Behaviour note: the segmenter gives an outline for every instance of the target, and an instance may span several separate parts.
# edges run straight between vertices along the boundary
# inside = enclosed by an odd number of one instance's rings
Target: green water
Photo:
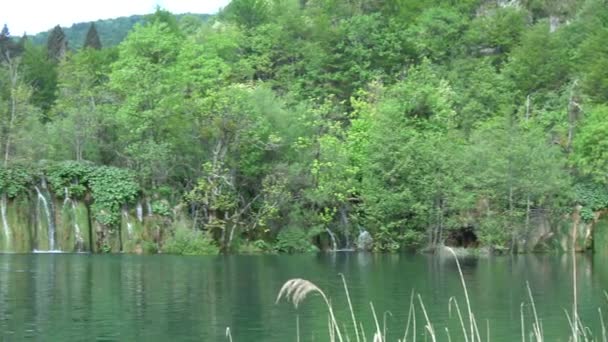
[[[448,298],[455,295],[464,306],[464,300],[456,267],[452,260],[422,255],[378,255],[341,253],[331,255],[191,257],[65,254],[43,255],[0,255],[0,341],[225,341],[225,328],[230,325],[235,341],[296,341],[296,316],[300,319],[301,341],[327,341],[326,312],[318,296],[309,297],[297,311],[288,303],[274,304],[277,292],[285,280],[295,276],[310,279],[324,289],[332,299],[338,315],[350,328],[343,290],[338,274],[343,273],[347,277],[355,308],[371,339],[373,320],[368,303],[372,300],[380,316],[386,311],[389,340],[394,341],[403,333],[412,288],[420,293],[441,340],[446,340],[444,327],[449,327],[453,341],[463,341],[455,317],[449,318]],[[566,341],[569,328],[563,309],[570,308],[572,299],[571,262],[567,256],[529,255],[463,260],[463,269],[482,335],[488,319],[492,341],[520,341],[520,304],[527,299],[525,283],[529,280],[547,341]],[[577,256],[579,298],[581,318],[593,331],[600,332],[598,307],[608,316],[608,306],[602,291],[608,287],[608,258],[604,256],[582,256]],[[422,315],[418,312],[419,341],[424,341]],[[526,316],[531,308],[525,306]]]

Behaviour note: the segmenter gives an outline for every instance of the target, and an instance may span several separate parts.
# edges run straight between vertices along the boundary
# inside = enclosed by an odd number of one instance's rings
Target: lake
[[[449,329],[453,341],[464,341],[456,316],[450,317],[448,307],[449,297],[456,296],[465,314],[465,302],[455,260],[425,255],[396,254],[388,255],[337,253],[308,255],[226,256],[201,257],[63,254],[0,255],[0,341],[225,341],[226,326],[230,326],[234,341],[296,341],[296,319],[300,322],[301,341],[327,341],[327,312],[319,295],[310,295],[297,310],[285,301],[275,304],[277,293],[286,280],[296,277],[309,279],[323,289],[332,300],[338,319],[351,328],[350,315],[339,273],[346,276],[357,318],[362,320],[369,340],[375,328],[369,304],[372,300],[381,321],[385,315],[389,341],[395,341],[403,335],[412,289],[420,293],[440,341],[445,341],[445,326]],[[571,260],[567,255],[517,255],[461,260],[475,315],[484,340],[488,324],[493,342],[520,340],[520,304],[525,301],[526,329],[531,330],[531,313],[526,286],[529,282],[547,341],[568,341],[569,328],[564,309],[570,310],[572,305]],[[597,255],[578,255],[576,260],[578,273],[579,309],[582,320],[596,333],[601,333],[598,308],[608,316],[608,305],[603,291],[608,288],[608,258]],[[423,315],[417,306],[417,333],[424,342]]]

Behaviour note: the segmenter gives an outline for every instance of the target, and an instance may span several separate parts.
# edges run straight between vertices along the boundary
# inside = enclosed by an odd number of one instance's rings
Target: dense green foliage
[[[0,75],[1,151],[5,161],[0,185],[12,197],[27,183],[16,168],[48,161],[45,171],[53,188],[65,188],[76,196],[92,195],[95,217],[101,224],[116,225],[121,206],[140,197],[152,199],[152,211],[170,220],[178,208],[192,221],[192,227],[168,231],[174,238],[164,251],[182,254],[245,249],[299,252],[317,248],[350,247],[364,229],[372,234],[375,250],[390,251],[443,243],[465,228],[474,232],[480,244],[513,249],[532,232],[535,219],[565,215],[581,204],[586,221],[608,206],[608,100],[607,47],[608,13],[602,0],[513,2],[503,6],[491,1],[446,1],[233,0],[222,13],[206,22],[194,16],[176,17],[161,10],[134,26],[116,49],[105,42],[103,21],[95,23],[104,49],[88,48],[49,56],[31,43],[4,63]]]
[[[194,231],[190,229],[182,227],[178,227],[175,232],[174,236],[166,242],[163,248],[163,253],[182,255],[201,255],[216,254],[220,251],[213,241],[202,232]]]

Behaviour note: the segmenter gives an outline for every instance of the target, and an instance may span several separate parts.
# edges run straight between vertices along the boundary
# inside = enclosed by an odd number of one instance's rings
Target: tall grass
[[[445,336],[445,341],[485,342],[491,342],[490,325],[487,319],[485,336],[481,336],[475,314],[472,309],[468,290],[458,258],[455,252],[448,247],[448,251],[452,254],[457,266],[463,290],[466,306],[465,317],[455,297],[449,298],[448,305],[449,318],[455,313],[461,330],[457,337],[453,337],[447,326],[444,334],[438,334],[427,311],[421,295],[412,291],[409,304],[408,316],[403,337],[396,342],[439,341],[441,336]],[[362,322],[357,320],[355,312],[353,308],[349,290],[344,275],[340,274],[343,284],[349,310],[352,329],[347,329],[347,324],[339,322],[335,315],[331,300],[320,288],[310,281],[303,279],[290,279],[281,287],[276,300],[276,304],[282,299],[289,301],[297,308],[309,294],[317,293],[321,296],[327,309],[328,321],[328,341],[333,342],[355,341],[359,342],[368,341],[367,336],[371,336],[371,342],[386,342],[386,314],[391,312],[385,312],[383,319],[383,329],[381,329],[374,305],[370,301],[370,308],[374,321],[375,330],[371,335],[367,335]],[[601,324],[601,337],[594,339],[589,328],[585,326],[578,315],[576,285],[576,266],[573,254],[573,308],[571,314],[565,309],[565,315],[570,326],[571,335],[567,337],[570,342],[590,342],[595,341],[608,342],[607,332],[602,312],[598,307],[598,314]],[[532,311],[531,317],[526,317],[523,310],[526,304],[522,302],[520,308],[521,334],[521,342],[545,342],[542,323],[539,318],[530,285],[526,283],[528,298]],[[420,337],[417,331],[416,315],[417,309],[421,310],[424,320],[424,335]],[[300,340],[299,316],[297,319],[297,334],[296,341]],[[604,294],[608,301],[608,293]],[[527,330],[527,325],[532,330]]]

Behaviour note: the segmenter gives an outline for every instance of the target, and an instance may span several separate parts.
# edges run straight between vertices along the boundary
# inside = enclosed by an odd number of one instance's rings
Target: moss
[[[63,251],[73,252],[86,251],[90,251],[89,240],[89,215],[87,207],[84,203],[77,201],[67,201],[69,202],[57,203],[54,206],[61,208],[60,213],[57,217],[57,237],[58,247]]]
[[[605,215],[599,219],[595,225],[594,229],[593,242],[593,250],[597,253],[608,254],[608,216]]]
[[[32,243],[33,237],[31,227],[32,227],[31,223],[32,218],[30,216],[30,203],[27,197],[22,196],[12,200],[8,201],[6,210],[7,220],[11,233],[11,243],[10,247],[5,249],[6,252],[15,252],[19,253],[28,252],[33,249]]]

